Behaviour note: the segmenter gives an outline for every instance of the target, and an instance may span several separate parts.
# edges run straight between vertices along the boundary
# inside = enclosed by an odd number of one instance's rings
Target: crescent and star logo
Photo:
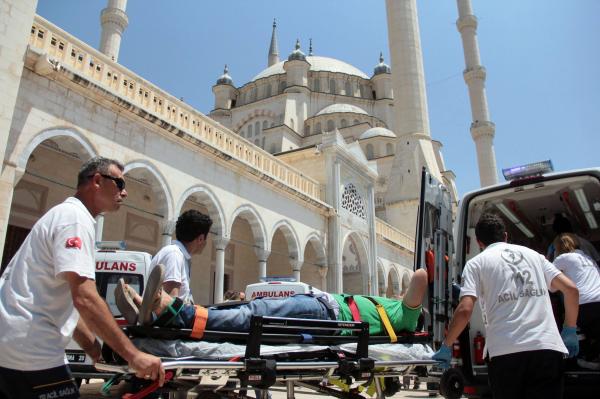
[[[65,248],[72,248],[81,249],[82,243],[82,242],[81,238],[77,237],[71,237],[66,240]]]

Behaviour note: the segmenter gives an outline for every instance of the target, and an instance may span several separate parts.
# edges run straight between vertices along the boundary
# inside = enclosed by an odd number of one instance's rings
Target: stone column
[[[334,293],[341,293],[343,289],[343,274],[342,253],[343,249],[341,245],[341,223],[339,214],[339,210],[341,202],[340,196],[341,184],[341,166],[338,160],[332,161],[332,173],[329,179],[330,203],[335,211],[329,218],[329,244],[328,248],[329,252],[329,267],[328,284],[329,282],[328,290]]]
[[[327,277],[328,267],[326,266],[322,266],[318,268],[318,272],[321,279],[321,290],[327,290]]]
[[[162,224],[162,232],[161,247],[171,244],[172,239],[172,235],[175,230],[176,221],[174,220],[165,220]]]
[[[292,267],[293,276],[297,282],[301,282],[301,269],[303,262],[303,260],[297,259],[292,259],[291,258],[290,263]]]
[[[267,275],[267,270],[266,263],[267,265],[267,260],[271,252],[262,248],[257,248],[256,247],[255,252],[258,258],[259,281],[261,281],[261,279],[265,279]]]
[[[367,212],[369,235],[369,253],[368,258],[370,277],[369,295],[378,295],[378,290],[377,253],[376,222],[375,209],[375,195],[374,184],[369,184],[367,192]]]
[[[225,250],[229,242],[229,238],[223,237],[221,236],[213,238],[213,242],[215,247],[216,252],[215,261],[215,281],[213,303],[219,303],[223,302],[224,283],[225,265]]]

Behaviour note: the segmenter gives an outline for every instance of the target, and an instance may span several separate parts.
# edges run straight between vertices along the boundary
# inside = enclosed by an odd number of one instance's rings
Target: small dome
[[[295,50],[289,55],[288,60],[289,61],[297,60],[306,61],[306,57],[304,53],[300,50],[300,43],[298,39],[297,40],[295,46]]]
[[[359,107],[349,104],[335,103],[324,108],[314,116],[318,116],[326,114],[341,113],[355,113],[359,114],[368,115],[366,111]]]
[[[379,64],[376,65],[374,69],[374,77],[375,75],[384,74],[389,74],[391,73],[391,69],[384,61],[383,55],[384,54],[380,53]]]
[[[382,127],[375,127],[367,130],[359,136],[359,140],[368,139],[368,138],[377,137],[382,137],[395,138],[397,137],[393,132],[386,128]]]
[[[231,77],[228,73],[228,67],[229,66],[225,65],[223,75],[222,75],[217,79],[216,84],[218,85],[222,84],[233,85],[233,81]]]

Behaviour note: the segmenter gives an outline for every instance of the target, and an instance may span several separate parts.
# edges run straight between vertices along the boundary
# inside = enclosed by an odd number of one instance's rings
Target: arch
[[[335,125],[334,121],[330,119],[331,120],[327,120],[327,131],[330,132],[334,130],[335,130]]]
[[[390,267],[387,278],[388,284],[387,283],[386,297],[399,297],[402,291],[400,285],[400,280],[397,268],[393,263]]]
[[[257,246],[268,251],[270,247],[266,241],[267,234],[263,220],[260,218],[259,214],[253,206],[248,203],[237,208],[232,214],[228,227],[228,231],[231,232],[237,216],[247,221],[251,229]]]
[[[369,144],[366,145],[366,154],[365,154],[367,159],[369,160],[373,158],[374,158],[374,149],[373,145],[369,143]]]
[[[159,186],[151,185],[152,191],[156,194],[159,201],[162,200],[162,204],[161,208],[165,216],[166,220],[174,220],[173,205],[173,201],[170,188],[167,183],[167,181],[157,168],[150,162],[146,160],[136,160],[130,162],[125,165],[124,174],[126,174],[136,169],[144,169],[150,172],[157,181]]]
[[[75,141],[82,147],[90,158],[99,155],[93,144],[80,132],[71,128],[53,128],[51,129],[45,130],[33,137],[23,150],[17,159],[16,164],[18,169],[25,170],[30,156],[37,147],[44,141],[56,137],[66,137]]]
[[[300,277],[301,281],[322,290],[327,290],[327,277],[328,271],[326,251],[323,245],[323,237],[316,232],[311,232],[304,242],[303,249],[303,260]]]
[[[322,132],[321,123],[319,122],[317,122],[315,126],[315,134],[320,134]]]
[[[405,270],[402,272],[401,283],[401,292],[404,294],[408,288],[410,281],[411,277],[411,273],[409,270]]]
[[[393,155],[394,151],[393,144],[391,143],[387,143],[386,146],[386,155]]]
[[[213,225],[211,229],[216,235],[228,237],[231,233],[226,230],[226,220],[223,208],[217,197],[210,188],[204,185],[196,185],[187,189],[180,197],[174,210],[174,215],[179,215],[186,200],[193,195],[197,195],[208,210],[209,215],[213,221]]]
[[[290,257],[297,260],[302,260],[303,256],[300,252],[299,241],[298,237],[292,225],[286,220],[279,220],[273,227],[269,241],[272,243],[272,241],[277,230],[281,229],[283,234],[286,239],[288,246],[288,252]]]
[[[369,269],[367,249],[366,243],[362,236],[355,231],[350,231],[343,239],[342,265],[343,277],[343,292],[351,294],[368,294]]]
[[[323,244],[323,238],[316,232],[312,232],[306,239],[302,247],[304,252],[309,244],[311,244],[317,255],[317,261],[320,266],[327,266],[327,256],[325,248]]]
[[[387,275],[386,275],[384,267],[381,261],[378,258],[377,262],[378,284],[378,291],[377,291],[379,296],[384,296],[386,291],[387,285]]]

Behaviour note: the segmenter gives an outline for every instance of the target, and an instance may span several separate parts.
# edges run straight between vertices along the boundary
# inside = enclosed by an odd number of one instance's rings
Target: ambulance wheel
[[[464,379],[461,372],[457,369],[451,368],[444,372],[441,377],[440,382],[440,392],[444,398],[449,399],[459,399],[462,395],[464,391]]]

